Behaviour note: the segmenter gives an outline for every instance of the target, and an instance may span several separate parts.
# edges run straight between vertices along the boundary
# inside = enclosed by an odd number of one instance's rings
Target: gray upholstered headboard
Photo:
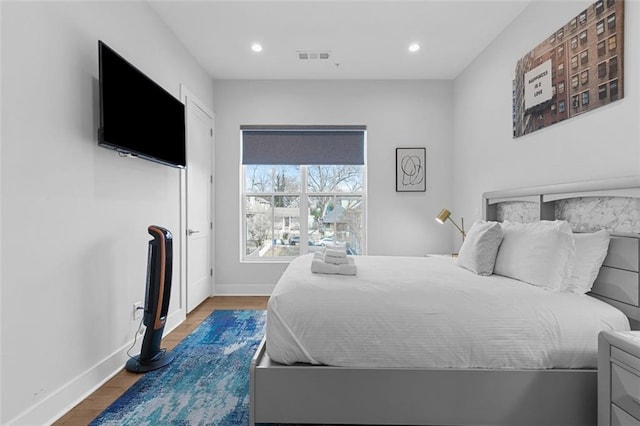
[[[611,240],[607,257],[590,294],[618,308],[628,316],[634,329],[640,329],[640,176],[542,186],[537,187],[489,192],[483,194],[484,219],[499,221],[508,220],[522,222],[559,219],[568,221],[575,232],[588,232],[607,228],[611,233]]]

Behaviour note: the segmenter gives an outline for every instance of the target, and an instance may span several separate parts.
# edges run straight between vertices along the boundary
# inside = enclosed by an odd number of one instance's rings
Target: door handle
[[[189,236],[195,233],[199,233],[200,232],[199,230],[189,229],[187,231],[187,235]]]

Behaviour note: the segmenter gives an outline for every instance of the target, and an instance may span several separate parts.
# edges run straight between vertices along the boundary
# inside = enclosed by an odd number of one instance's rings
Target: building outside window
[[[366,133],[364,126],[328,126],[316,127],[280,126],[268,127],[242,126],[242,165],[243,185],[241,198],[243,207],[242,228],[242,262],[288,261],[299,255],[319,251],[329,243],[344,244],[350,254],[365,254],[366,228],[366,168],[364,160],[364,148]]]

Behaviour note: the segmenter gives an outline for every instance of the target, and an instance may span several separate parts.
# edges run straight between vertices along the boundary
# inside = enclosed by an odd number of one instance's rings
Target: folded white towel
[[[335,247],[337,248],[325,248],[324,253],[325,256],[336,257],[342,258],[346,258],[347,256],[346,248],[341,248]]]
[[[357,275],[357,267],[354,262],[353,258],[349,257],[346,264],[335,264],[324,262],[322,253],[315,253],[312,260],[311,269],[312,273],[328,274],[347,275]]]
[[[341,257],[331,256],[325,253],[323,256],[323,260],[327,263],[336,264],[336,265],[345,264],[349,263],[349,259],[347,256]]]

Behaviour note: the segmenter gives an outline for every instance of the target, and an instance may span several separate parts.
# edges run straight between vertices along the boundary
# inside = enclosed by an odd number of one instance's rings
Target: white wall
[[[516,61],[593,2],[572,0],[534,2],[454,81],[454,182],[453,193],[455,210],[472,221],[482,215],[481,193],[494,190],[640,174],[640,120],[638,83],[640,50],[640,1],[625,1],[625,56],[624,60],[625,90],[624,99],[516,139],[512,138],[512,84]]]
[[[125,363],[124,351],[130,346],[138,323],[132,319],[132,303],[144,299],[148,226],[155,223],[174,230],[176,249],[180,248],[180,170],[141,160],[121,158],[114,152],[97,146],[98,108],[97,40],[103,40],[178,98],[181,82],[203,100],[210,101],[214,89],[211,80],[144,2],[2,2],[2,70],[1,151],[2,217],[2,283],[1,318],[2,374],[0,423],[43,424],[60,415]],[[181,313],[179,268],[175,268],[171,316]]]
[[[452,143],[452,83],[448,81],[244,81],[222,80],[214,81],[216,122],[215,151],[215,177],[216,293],[240,294],[269,292],[285,268],[285,264],[254,264],[240,263],[240,219],[239,182],[240,126],[255,124],[269,125],[280,124],[354,124],[367,126],[368,204],[368,255],[420,255],[451,250],[450,229],[437,224],[434,219],[440,209],[451,204],[450,170]],[[395,193],[395,148],[404,146],[427,147],[427,191],[423,193]]]

